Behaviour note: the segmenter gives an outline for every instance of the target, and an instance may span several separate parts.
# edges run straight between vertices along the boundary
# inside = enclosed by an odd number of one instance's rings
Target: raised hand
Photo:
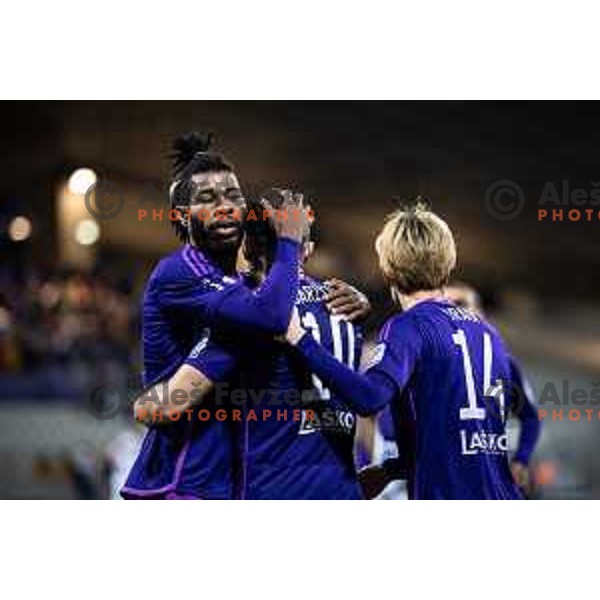
[[[282,201],[279,207],[274,208],[272,204],[267,198],[262,198],[261,203],[264,210],[263,215],[267,215],[273,223],[277,236],[294,240],[300,242],[307,238],[313,216],[312,210],[308,207],[304,207],[304,195],[301,193],[294,193],[289,190],[275,190],[275,192],[280,194]]]

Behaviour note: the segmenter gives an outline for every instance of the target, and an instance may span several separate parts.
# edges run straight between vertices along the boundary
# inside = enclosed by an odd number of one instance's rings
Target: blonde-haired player
[[[377,239],[376,249],[382,274],[400,311],[383,326],[375,354],[365,373],[357,375],[329,354],[301,327],[298,319],[293,318],[288,333],[288,341],[295,346],[307,366],[359,414],[374,414],[390,403],[401,458],[381,470],[386,475],[406,475],[410,498],[443,499],[522,499],[509,470],[505,422],[510,398],[505,388],[512,389],[509,359],[504,344],[496,331],[476,314],[458,307],[444,297],[444,289],[456,264],[456,246],[450,226],[419,199],[389,215]]]

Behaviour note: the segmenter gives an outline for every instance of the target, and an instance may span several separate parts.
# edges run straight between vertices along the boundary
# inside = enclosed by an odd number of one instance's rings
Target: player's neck
[[[411,294],[400,294],[400,300],[403,310],[407,310],[424,301],[436,300],[440,300],[444,298],[443,292],[440,288],[436,290],[428,290],[418,291]]]
[[[216,265],[227,275],[236,275],[237,252],[225,251],[216,251],[205,248],[201,248],[192,243],[195,248],[199,250],[211,261]]]

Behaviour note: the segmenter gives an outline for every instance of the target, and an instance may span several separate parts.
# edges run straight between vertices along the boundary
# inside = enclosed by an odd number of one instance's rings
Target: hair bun
[[[173,173],[176,178],[181,172],[194,158],[199,153],[203,153],[208,151],[211,145],[213,137],[213,133],[203,134],[196,132],[191,132],[180,135],[173,141],[173,148],[170,157],[173,162]]]
[[[423,211],[431,211],[432,207],[432,202],[430,198],[426,196],[419,195],[415,196],[408,196],[394,199],[397,201],[398,207],[402,212],[415,213]]]

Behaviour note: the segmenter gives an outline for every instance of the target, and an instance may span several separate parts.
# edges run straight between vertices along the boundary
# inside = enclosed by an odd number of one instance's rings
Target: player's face
[[[246,205],[238,180],[235,174],[231,172],[220,171],[192,175],[192,189],[189,206],[192,219],[192,232],[194,240],[197,244],[213,250],[236,250],[241,242],[243,230],[243,218],[245,213]]]

